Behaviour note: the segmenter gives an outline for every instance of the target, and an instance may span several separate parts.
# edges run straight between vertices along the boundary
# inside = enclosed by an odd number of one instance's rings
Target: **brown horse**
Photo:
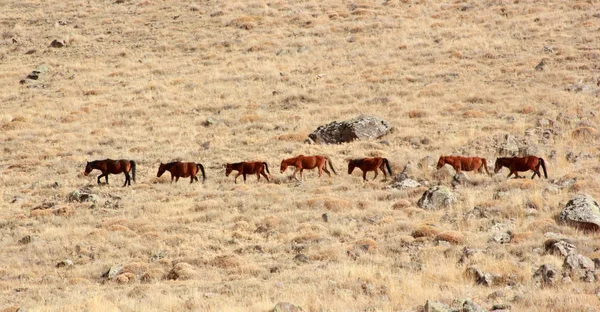
[[[123,187],[131,184],[131,179],[135,182],[136,167],[136,163],[132,160],[121,159],[119,160],[106,159],[104,160],[96,160],[91,162],[87,162],[86,167],[84,173],[87,176],[92,170],[97,169],[103,173],[97,177],[97,183],[100,184],[101,177],[105,177],[106,184],[108,184],[108,174],[115,174],[124,173],[126,178]],[[130,170],[132,173],[131,177],[129,174]]]
[[[199,170],[201,171],[203,178],[203,183],[206,179],[205,171],[202,164],[191,162],[173,162],[165,164],[160,163],[157,175],[157,177],[161,177],[165,171],[169,171],[171,174],[171,184],[174,178],[177,183],[180,177],[191,177],[190,183],[193,183],[194,180],[198,182],[198,178],[196,176]]]
[[[532,180],[537,174],[540,179],[541,175],[539,171],[540,165],[544,172],[545,178],[548,178],[545,163],[543,159],[536,156],[527,156],[525,157],[509,157],[498,158],[495,163],[495,167],[494,172],[496,173],[504,167],[507,167],[510,171],[507,178],[514,174],[516,178],[520,178],[518,174],[519,171],[526,171],[530,170],[535,171],[531,178]]]
[[[235,183],[237,183],[237,178],[241,175],[243,175],[244,183],[246,182],[246,174],[257,174],[257,181],[260,181],[260,175],[263,175],[268,182],[269,180],[268,176],[265,173],[265,171],[270,174],[267,163],[265,162],[239,162],[237,163],[229,163],[225,165],[226,169],[226,176],[229,176],[234,169],[239,172],[235,177]]]
[[[353,170],[357,167],[363,171],[363,181],[367,181],[366,175],[368,171],[374,171],[375,173],[374,180],[378,175],[378,169],[382,171],[384,175],[385,179],[387,179],[387,175],[385,169],[386,167],[390,175],[393,174],[388,160],[386,158],[377,157],[371,158],[353,159],[349,160],[348,165],[348,174],[352,174]]]
[[[440,156],[437,165],[438,170],[442,168],[446,164],[451,165],[455,170],[457,175],[462,171],[475,171],[475,173],[484,173],[483,170],[490,176],[487,165],[487,161],[485,158],[475,157],[451,156]]]
[[[332,171],[337,175],[337,173],[334,168],[331,161],[328,157],[324,156],[307,156],[299,155],[299,156],[287,159],[282,160],[280,170],[282,174],[286,170],[288,166],[293,166],[296,168],[293,174],[294,178],[298,180],[295,173],[300,172],[300,178],[303,179],[303,169],[311,169],[318,168],[319,178],[324,170],[329,176],[331,176],[330,172],[326,169],[326,162],[328,163]]]

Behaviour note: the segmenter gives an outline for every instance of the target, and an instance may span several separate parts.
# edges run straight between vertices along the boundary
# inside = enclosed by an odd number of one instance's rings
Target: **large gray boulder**
[[[600,206],[594,198],[587,194],[579,194],[572,198],[561,212],[559,216],[559,220],[575,227],[585,230],[597,231],[600,230]]]
[[[358,140],[376,139],[388,134],[391,128],[387,121],[371,116],[360,116],[350,120],[340,122],[334,121],[326,125],[320,126],[314,131],[309,134],[309,138],[317,144],[336,144]]]
[[[440,185],[434,186],[425,191],[422,196],[417,203],[418,207],[429,210],[437,210],[441,208],[449,207],[457,200],[456,197],[450,189],[447,186]]]

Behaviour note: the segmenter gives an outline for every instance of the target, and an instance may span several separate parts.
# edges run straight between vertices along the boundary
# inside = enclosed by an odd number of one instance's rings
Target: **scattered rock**
[[[329,218],[327,213],[323,213],[322,216],[321,216],[324,222],[328,222]]]
[[[457,200],[456,197],[447,186],[440,185],[438,186],[434,186],[428,189],[422,196],[417,203],[418,207],[429,210],[437,210],[441,208],[449,207]]]
[[[544,248],[547,253],[559,256],[565,257],[575,252],[576,247],[570,242],[566,239],[549,239],[544,242]]]
[[[54,39],[50,44],[49,47],[57,48],[61,48],[66,47],[67,43],[63,40]]]
[[[38,239],[34,236],[30,235],[26,235],[18,241],[19,244],[24,245],[30,244],[31,243]]]
[[[278,302],[272,311],[273,312],[299,312],[304,311],[301,307],[287,302]]]
[[[505,311],[510,311],[512,307],[510,306],[512,305],[503,303],[501,304],[495,304],[493,305],[491,310],[489,311],[494,311],[498,312]]]
[[[510,231],[506,232],[498,232],[494,233],[490,239],[489,238],[488,243],[506,244],[511,242],[512,236]]]
[[[69,194],[68,199],[68,201],[87,202],[96,202],[101,198],[97,195],[91,193],[85,189],[80,189],[82,190],[75,190]]]
[[[402,189],[410,189],[420,187],[421,185],[420,183],[414,180],[407,178],[399,181],[397,180],[393,180],[390,186],[391,188]]]
[[[428,300],[425,305],[423,309],[423,312],[449,312],[450,310],[449,306],[445,304],[436,301],[432,301]]]
[[[540,287],[549,287],[555,285],[559,277],[559,274],[556,268],[551,264],[545,264],[541,266],[536,271],[533,276],[533,281]]]
[[[535,70],[538,71],[543,71],[545,66],[546,66],[546,59],[542,59],[535,67]]]
[[[594,272],[595,268],[595,263],[589,258],[580,254],[569,254],[565,259],[563,264],[563,268],[569,273],[570,272],[572,277],[574,275],[578,277],[582,280],[588,282],[594,282],[595,280]]]
[[[454,300],[451,306],[452,307],[452,311],[467,312],[487,312],[487,310],[483,308],[468,298],[464,299],[460,299]]]
[[[124,266],[120,266],[116,265],[115,266],[111,266],[101,277],[111,279],[113,279],[122,271],[123,267]]]
[[[218,118],[211,117],[209,117],[201,124],[206,127],[214,126],[220,123],[220,120],[216,119]]]
[[[294,257],[294,261],[298,262],[299,263],[308,263],[309,261],[308,257],[306,255],[302,254],[298,254]]]
[[[391,127],[387,121],[371,116],[360,116],[350,120],[340,122],[334,121],[326,125],[319,127],[308,136],[318,144],[336,144],[358,140],[377,139],[389,133]]]
[[[57,263],[56,266],[58,268],[68,267],[72,267],[74,264],[72,260],[68,260],[67,258],[67,260],[63,260]]]
[[[566,205],[559,215],[559,220],[567,224],[580,229],[592,231],[596,231],[600,230],[600,206],[594,198],[587,194],[580,194],[573,197]]]
[[[490,273],[485,273],[478,269],[474,267],[468,267],[465,272],[465,275],[470,278],[474,280],[478,285],[488,286],[493,286],[495,282],[496,276]]]
[[[468,184],[470,183],[470,179],[468,177],[465,172],[461,172],[455,175],[454,174],[453,180],[451,183],[452,186],[456,188],[457,186],[462,185]]]

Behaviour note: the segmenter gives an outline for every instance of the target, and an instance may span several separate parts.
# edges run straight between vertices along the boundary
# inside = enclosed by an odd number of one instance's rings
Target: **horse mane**
[[[358,166],[361,165],[364,160],[364,158],[358,158],[356,159],[351,159],[350,162]]]

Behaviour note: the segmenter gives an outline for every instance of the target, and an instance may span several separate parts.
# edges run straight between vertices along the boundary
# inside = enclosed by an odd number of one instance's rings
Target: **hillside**
[[[600,306],[597,263],[593,282],[570,275],[563,267],[564,258],[545,249],[548,239],[567,239],[582,256],[600,259],[600,233],[583,231],[559,222],[557,216],[574,195],[584,193],[600,201],[599,95],[600,8],[591,1],[257,1],[184,1],[135,0],[87,1],[25,0],[0,4],[0,258],[0,309],[20,307],[29,311],[174,311],[270,311],[279,302],[292,302],[307,311],[420,311],[429,299],[452,306],[453,300],[468,298],[489,311],[496,304],[509,304],[512,311],[594,311]],[[507,168],[491,176],[470,174],[453,184],[454,169],[435,167],[439,155],[485,156],[492,174],[494,162],[499,156],[532,154],[546,159],[549,179],[507,179]],[[394,130],[381,139],[333,145],[305,144],[308,134],[320,125],[368,114],[387,120]],[[382,177],[363,183],[360,170],[347,175],[347,158],[386,156],[396,177],[401,171],[422,185],[414,188],[392,188]],[[305,171],[302,183],[291,179],[291,170],[279,173],[280,160],[298,155],[330,155],[339,175],[318,177],[315,171]],[[109,175],[109,185],[95,183],[99,170],[83,176],[86,160],[132,158],[137,164],[136,182],[123,189],[124,175]],[[202,163],[206,169],[207,182],[190,184],[186,178],[172,184],[168,173],[157,179],[158,164],[178,160]],[[249,176],[246,184],[225,176],[224,163],[259,159],[269,164],[271,183]],[[418,206],[421,195],[432,185],[446,185],[457,198],[450,206],[431,211]],[[553,286],[541,287],[532,275],[545,263],[555,266],[561,275]],[[488,285],[478,283],[473,268],[494,277]],[[92,194],[93,202],[72,196],[74,192]],[[509,235],[509,242],[493,240],[497,233]]]

